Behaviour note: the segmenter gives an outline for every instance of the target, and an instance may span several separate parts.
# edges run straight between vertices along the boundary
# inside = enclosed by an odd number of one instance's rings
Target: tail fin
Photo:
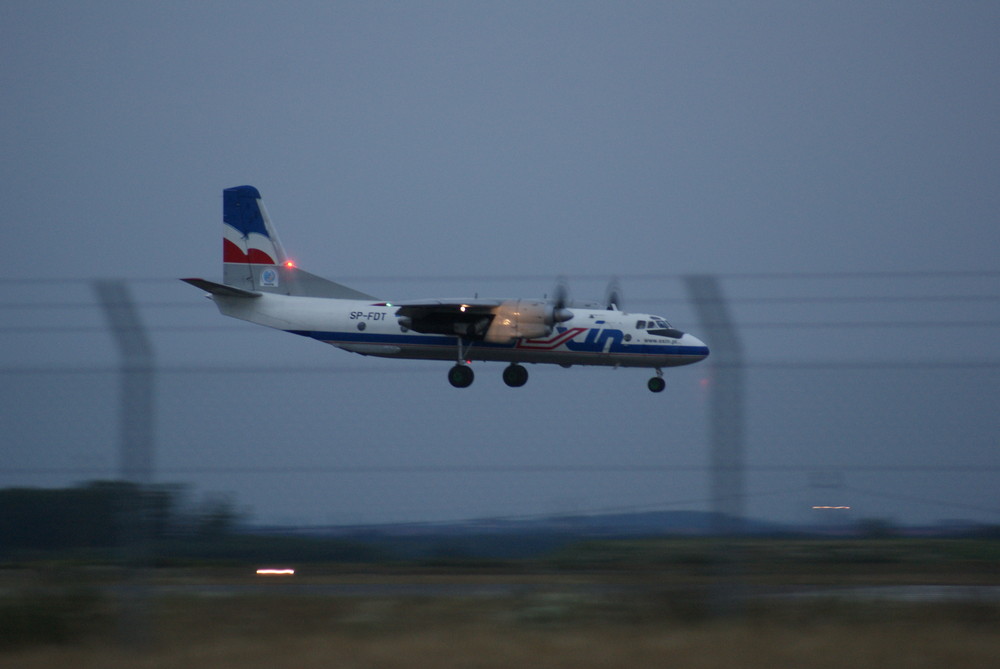
[[[280,280],[276,268],[285,264],[287,258],[267,215],[259,191],[251,186],[240,186],[223,190],[223,279],[225,284],[247,290],[263,290],[276,287]]]
[[[252,186],[244,185],[223,190],[223,280],[226,285],[247,291],[269,292],[301,296],[328,297],[343,299],[378,299],[371,296],[298,269],[288,259],[265,209],[259,191]]]

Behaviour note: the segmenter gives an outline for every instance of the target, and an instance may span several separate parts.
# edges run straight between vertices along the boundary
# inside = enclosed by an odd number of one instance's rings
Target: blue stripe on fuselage
[[[639,344],[623,343],[623,332],[615,330],[593,328],[589,330],[583,342],[571,340],[564,344],[567,350],[578,353],[680,356],[705,356],[709,353],[706,347],[659,344]],[[386,345],[455,347],[456,336],[414,333],[385,334],[361,332],[345,332],[294,330],[286,330],[288,332],[326,342],[360,343]],[[478,348],[497,349],[514,349],[516,342],[500,343],[476,341],[474,345]]]

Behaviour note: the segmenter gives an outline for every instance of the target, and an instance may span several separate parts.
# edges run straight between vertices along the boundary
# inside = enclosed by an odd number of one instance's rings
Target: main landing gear
[[[465,355],[473,345],[471,341],[466,342],[461,336],[457,340],[457,360],[456,365],[451,368],[448,373],[448,379],[452,386],[459,388],[464,388],[470,386],[474,379],[474,371],[465,362]]]
[[[457,340],[457,362],[448,372],[448,381],[454,388],[467,388],[473,383],[475,375],[468,363],[466,356],[473,342],[460,337]],[[528,379],[528,373],[524,366],[516,362],[512,362],[504,369],[502,377],[505,384],[510,387],[520,387],[525,385]],[[651,392],[660,393],[666,388],[662,370],[656,367],[656,376],[647,381],[647,386]]]
[[[448,379],[451,385],[457,388],[464,388],[470,386],[474,379],[474,373],[471,367],[466,364],[458,363],[448,371]],[[528,379],[528,372],[524,367],[516,363],[512,363],[503,371],[503,379],[506,385],[510,387],[519,387],[525,385]]]
[[[510,387],[521,387],[528,381],[528,372],[524,367],[516,363],[512,363],[503,370],[503,379],[506,385]]]
[[[448,373],[448,379],[452,386],[459,388],[465,388],[472,384],[474,377],[474,373],[471,367],[467,365],[459,363],[452,367]]]

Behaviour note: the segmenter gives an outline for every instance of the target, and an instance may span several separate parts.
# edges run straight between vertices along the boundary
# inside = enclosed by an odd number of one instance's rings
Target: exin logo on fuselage
[[[515,347],[520,349],[543,350],[553,350],[564,345],[568,350],[578,352],[604,352],[623,342],[624,334],[621,330],[597,328],[573,328],[557,327],[555,333],[546,338],[538,338],[518,341]],[[577,337],[584,332],[588,333],[582,341],[577,341]]]
[[[516,347],[520,349],[543,350],[552,350],[566,343],[587,330],[587,328],[574,328],[568,329],[564,327],[557,327],[555,333],[546,338],[524,339],[517,340]]]

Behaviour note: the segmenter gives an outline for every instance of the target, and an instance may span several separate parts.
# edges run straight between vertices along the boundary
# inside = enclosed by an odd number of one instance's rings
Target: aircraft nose
[[[686,333],[682,341],[683,345],[689,348],[693,357],[697,357],[697,360],[702,360],[708,357],[710,353],[709,349],[706,344],[696,337]]]

